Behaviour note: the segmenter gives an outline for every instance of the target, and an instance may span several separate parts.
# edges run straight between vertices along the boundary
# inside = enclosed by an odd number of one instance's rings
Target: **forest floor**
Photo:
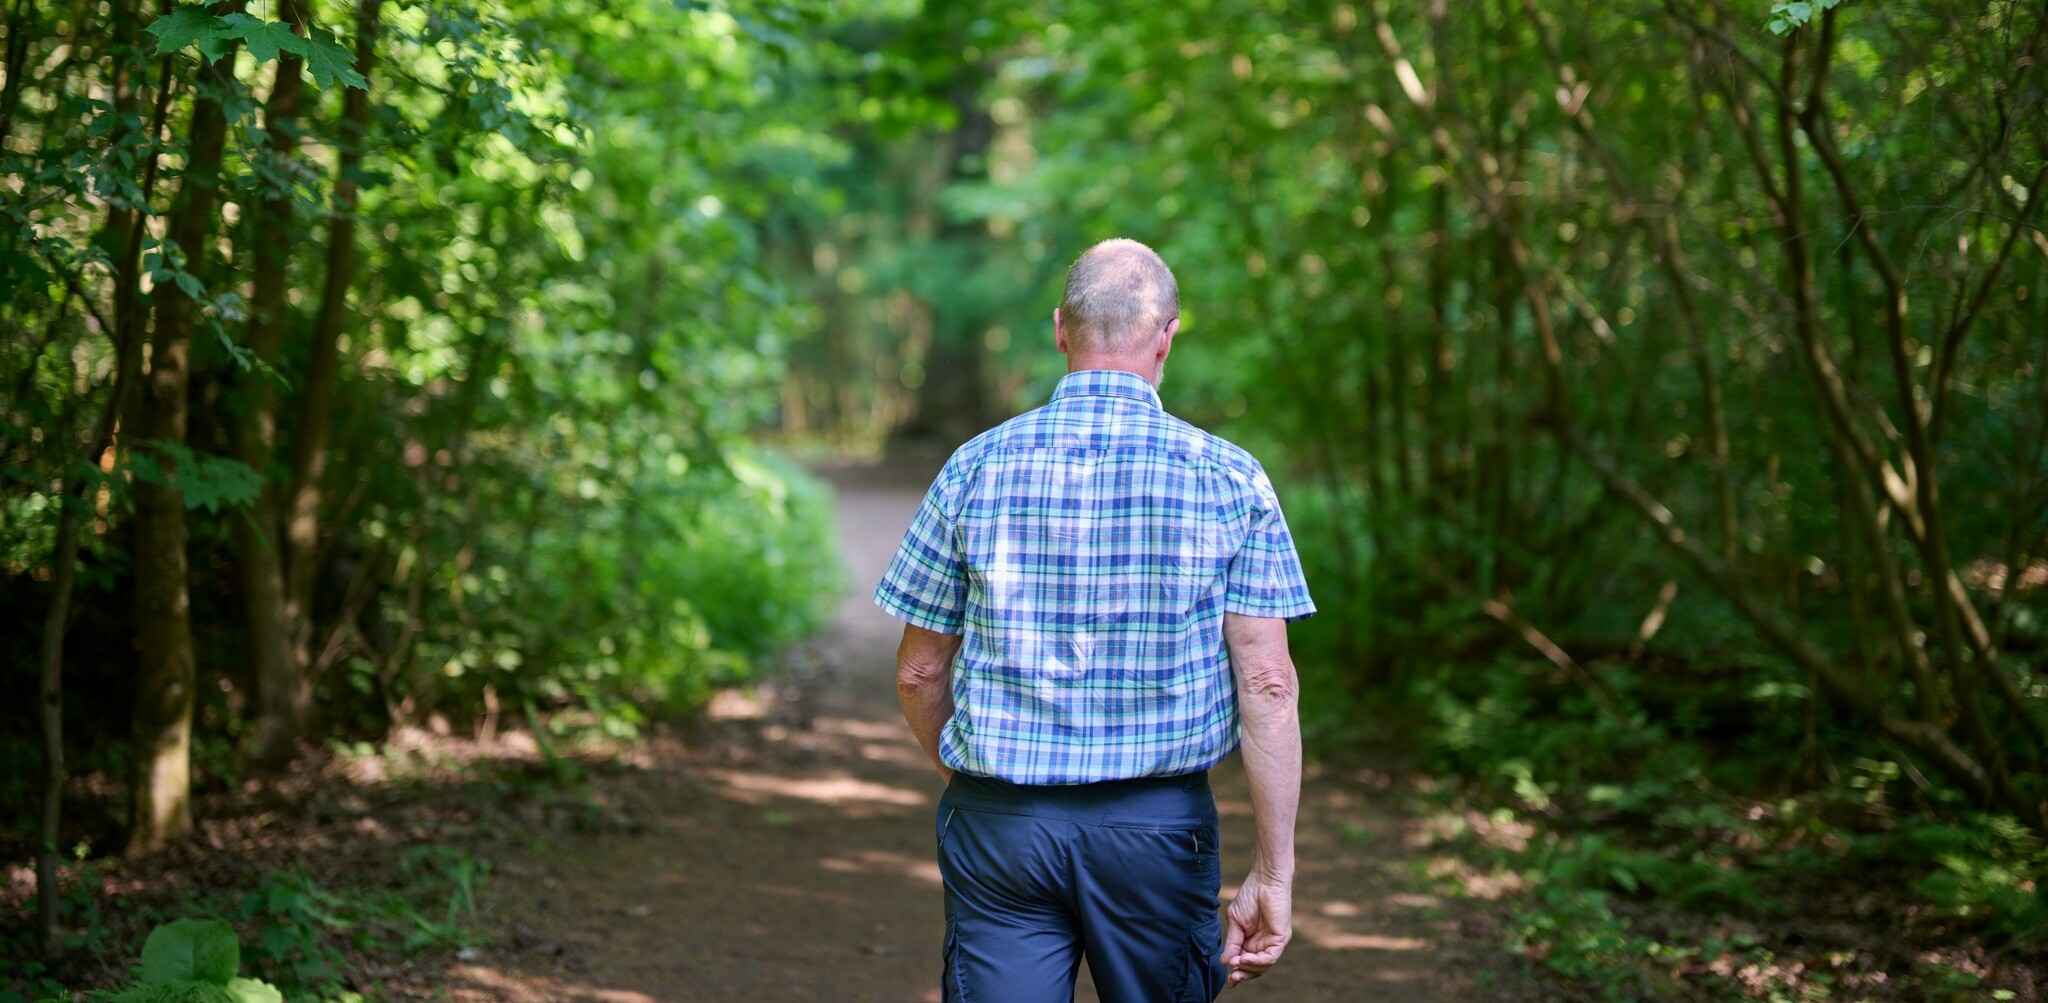
[[[941,784],[900,721],[891,681],[898,626],[853,587],[828,632],[793,653],[788,671],[752,695],[722,694],[701,731],[652,743],[641,769],[594,778],[593,802],[614,822],[589,835],[533,839],[497,857],[479,904],[489,941],[451,961],[441,981],[451,999],[467,1001],[937,1001],[943,899],[934,854],[934,811]],[[1381,769],[1311,769],[1300,822],[1295,944],[1272,975],[1232,994],[1243,999],[1428,1001],[1534,999],[1544,995],[1501,951],[1484,903],[1432,894],[1422,821],[1395,808],[1397,776]],[[845,559],[855,584],[878,578],[923,488],[903,476],[849,470],[835,473]],[[1218,775],[1227,897],[1250,846],[1250,806],[1242,773],[1228,766]],[[1078,1000],[1096,999],[1084,976]]]

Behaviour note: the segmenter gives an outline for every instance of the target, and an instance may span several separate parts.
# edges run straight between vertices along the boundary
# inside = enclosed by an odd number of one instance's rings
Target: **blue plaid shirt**
[[[953,671],[954,712],[941,734],[940,759],[952,769],[1022,784],[1073,784],[1190,772],[1213,766],[1238,746],[1239,710],[1223,632],[1224,612],[1296,620],[1315,612],[1273,487],[1256,460],[1241,448],[1167,414],[1149,381],[1125,371],[1084,371],[1066,375],[1047,404],[980,435],[958,450],[935,479],[874,595],[878,606],[912,625],[964,637]]]

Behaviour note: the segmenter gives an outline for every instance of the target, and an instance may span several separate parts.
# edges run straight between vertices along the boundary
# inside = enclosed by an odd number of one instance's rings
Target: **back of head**
[[[1179,313],[1177,283],[1170,269],[1152,249],[1134,240],[1116,238],[1100,242],[1081,255],[1069,269],[1059,313],[1069,341],[1082,354],[1116,355],[1137,348],[1145,334],[1158,332]]]

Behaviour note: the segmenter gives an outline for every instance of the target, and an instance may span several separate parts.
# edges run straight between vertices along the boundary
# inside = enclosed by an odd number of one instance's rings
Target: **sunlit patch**
[[[1370,950],[1396,952],[1422,951],[1429,948],[1431,943],[1423,939],[1343,930],[1338,924],[1317,916],[1296,916],[1296,929],[1304,941],[1320,948],[1335,950]]]
[[[729,688],[716,691],[704,709],[705,716],[712,720],[724,721],[741,720],[759,720],[768,714],[770,702],[761,691],[751,693],[739,688]]]
[[[1353,903],[1340,901],[1325,902],[1315,910],[1322,915],[1326,916],[1342,918],[1354,917],[1360,915],[1361,911],[1359,907]]]
[[[733,799],[749,804],[760,804],[773,797],[789,798],[833,805],[864,803],[911,807],[929,804],[929,797],[918,792],[848,777],[816,778],[792,778],[732,771],[714,771],[711,775],[726,787]]]
[[[867,743],[860,747],[860,755],[864,760],[887,763],[912,769],[922,772],[930,769],[930,761],[920,750],[906,744],[883,744]]]
[[[904,739],[909,733],[900,722],[884,722],[841,717],[821,717],[814,721],[811,729],[821,734],[834,734],[874,742]]]
[[[568,1000],[598,1003],[656,1003],[656,998],[636,991],[601,988],[534,975],[511,976],[489,967],[475,965],[459,965],[450,974],[469,985],[451,987],[450,998],[459,1001],[471,1000],[484,1001]]]
[[[816,906],[829,905],[851,910],[860,908],[864,901],[860,896],[837,893],[822,889],[813,884],[804,886],[782,885],[751,885],[751,894],[759,896],[770,896],[795,900]],[[751,939],[785,936],[787,931],[778,931],[763,923],[747,923],[738,929]]]
[[[942,886],[942,874],[937,864],[931,859],[887,851],[868,850],[827,858],[819,862],[820,868],[845,873],[871,873],[913,878],[937,886]]]

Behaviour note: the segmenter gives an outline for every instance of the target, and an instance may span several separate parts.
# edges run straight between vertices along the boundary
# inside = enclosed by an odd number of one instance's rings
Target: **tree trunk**
[[[269,475],[276,456],[277,401],[273,375],[256,373],[247,388],[249,400],[237,433],[237,458],[264,475],[264,483],[246,518],[236,523],[239,578],[247,624],[248,650],[258,702],[257,718],[247,752],[253,766],[272,771],[290,761],[310,698],[308,680],[285,620],[285,574],[279,529],[279,493]],[[294,214],[289,192],[272,189],[259,202],[249,224],[255,260],[247,347],[265,366],[277,366],[287,318],[286,290]],[[296,151],[295,122],[301,106],[303,59],[288,52],[280,53],[273,88],[266,107],[267,157],[279,174],[288,174]],[[297,33],[306,33],[304,0],[286,0],[281,11]]]
[[[346,299],[356,263],[354,240],[357,180],[370,110],[368,89],[350,89],[345,92],[334,197],[336,214],[330,226],[325,282],[304,380],[303,402],[293,458],[284,527],[285,598],[282,608],[295,666],[311,666],[312,606],[327,439],[331,423],[333,394],[339,368],[338,343],[346,312]],[[366,79],[370,77],[382,0],[363,0],[358,9],[355,48],[356,68]]]
[[[173,483],[136,485],[135,548],[139,661],[133,718],[134,766],[128,855],[148,854],[186,837],[190,831],[190,737],[196,678],[190,614],[184,497],[174,480],[180,474],[165,464]],[[142,402],[143,438],[160,443],[181,443],[186,439],[192,326],[196,304],[174,282],[154,287],[152,357]],[[223,106],[203,93],[194,102],[186,168],[169,225],[169,237],[187,257],[186,268],[198,269],[212,230],[226,124]],[[198,70],[220,88],[232,87],[233,51]],[[241,0],[214,6],[216,14],[241,10]]]
[[[29,24],[36,19],[35,3],[31,0],[15,0],[7,16],[7,43],[3,58],[5,78],[4,89],[0,89],[0,147],[4,147],[5,141],[11,132],[14,115],[19,106],[23,75],[21,71],[27,62],[29,41],[36,33]]]

